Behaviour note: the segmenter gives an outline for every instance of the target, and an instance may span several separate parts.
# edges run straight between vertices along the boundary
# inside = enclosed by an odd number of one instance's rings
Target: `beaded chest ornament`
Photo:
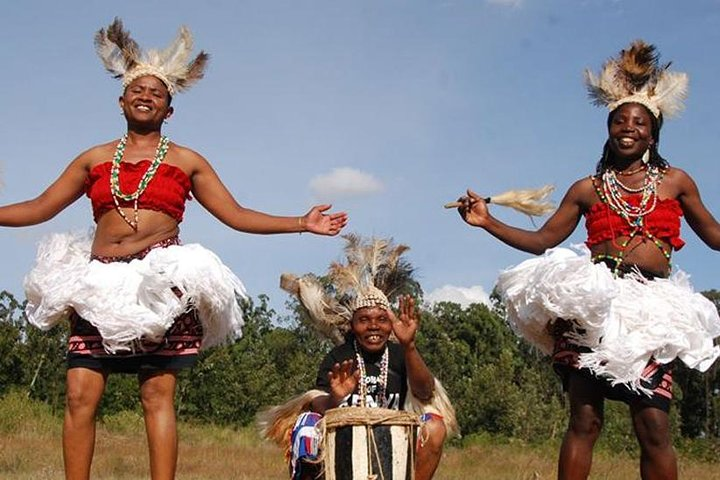
[[[367,384],[368,379],[364,361],[358,341],[354,341],[354,347],[358,368],[360,372],[359,388],[360,402],[360,407],[366,407],[368,391]],[[380,389],[377,396],[379,407],[387,407],[387,383],[388,375],[389,353],[389,348],[385,345],[384,351],[381,359],[379,385]]]
[[[662,179],[664,171],[656,166],[648,166],[645,175],[642,186],[634,188],[626,185],[617,178],[617,173],[611,169],[606,170],[602,175],[600,188],[596,184],[596,191],[602,202],[607,204],[609,208],[628,223],[632,229],[627,239],[620,244],[613,242],[618,251],[618,255],[600,254],[593,256],[594,260],[608,259],[615,262],[614,272],[617,272],[624,259],[624,252],[632,240],[640,234],[651,240],[659,249],[665,258],[670,262],[671,252],[655,236],[645,229],[644,218],[655,210],[657,203],[657,188]],[[636,206],[625,199],[623,191],[632,194],[641,194],[640,202]]]
[[[118,212],[125,221],[133,230],[137,231],[139,219],[138,210],[138,200],[143,193],[154,176],[165,157],[169,148],[169,139],[165,136],[161,136],[152,162],[140,180],[135,192],[127,194],[122,192],[119,181],[120,167],[124,153],[127,141],[127,133],[121,139],[117,146],[112,162],[110,177],[110,186],[112,197]],[[133,202],[133,220],[129,219],[123,210],[120,205],[120,200],[129,202]]]

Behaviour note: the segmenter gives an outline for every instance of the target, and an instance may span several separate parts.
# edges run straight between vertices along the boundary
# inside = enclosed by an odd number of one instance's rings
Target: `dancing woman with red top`
[[[321,235],[337,235],[348,221],[345,213],[326,213],[330,205],[317,206],[301,217],[278,217],[247,209],[237,203],[208,162],[198,153],[172,142],[160,132],[163,122],[173,114],[172,97],[201,79],[208,56],[203,51],[191,62],[192,36],[185,27],[167,50],[142,52],[118,20],[96,34],[96,48],[107,69],[124,83],[119,105],[127,123],[127,133],[120,139],[94,147],[79,155],[50,187],[33,200],[0,207],[0,225],[18,227],[46,222],[84,194],[91,199],[96,228],[92,239],[69,235],[54,235],[40,245],[36,266],[25,280],[29,321],[46,329],[67,318],[71,325],[69,344],[63,447],[66,479],[88,479],[95,444],[95,415],[110,372],[137,373],[149,445],[151,478],[174,479],[177,460],[177,437],[174,403],[177,370],[194,365],[199,348],[219,344],[241,333],[242,315],[236,299],[245,294],[241,282],[213,253],[198,245],[180,245],[178,235],[186,201],[193,197],[221,222],[238,231],[265,234],[309,231]]]
[[[587,71],[587,83],[594,102],[609,108],[607,141],[595,175],[579,180],[569,188],[556,212],[537,232],[510,227],[491,216],[483,198],[470,191],[460,199],[459,213],[468,224],[482,228],[511,247],[539,255],[501,274],[498,284],[512,328],[546,353],[552,354],[554,367],[561,377],[570,402],[570,422],[560,452],[558,477],[562,479],[586,479],[590,471],[593,447],[602,429],[604,398],[619,400],[629,405],[633,426],[641,448],[640,468],[642,479],[673,479],[677,477],[676,459],[670,437],[668,414],[672,383],[671,362],[677,357],[690,366],[705,371],[719,355],[712,339],[720,335],[720,320],[713,304],[692,290],[683,272],[671,272],[671,253],[685,244],[680,237],[680,217],[684,215],[691,228],[711,249],[720,250],[720,225],[704,206],[695,183],[685,171],[669,166],[657,150],[662,119],[679,111],[686,93],[687,77],[659,64],[654,46],[638,41],[605,64],[599,78]],[[587,249],[579,253],[556,247],[574,231],[583,216],[588,230]]]

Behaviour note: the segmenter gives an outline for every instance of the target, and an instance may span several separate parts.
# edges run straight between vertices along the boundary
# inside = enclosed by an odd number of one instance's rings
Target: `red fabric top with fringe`
[[[658,200],[655,209],[644,217],[643,228],[642,232],[646,232],[658,239],[668,243],[676,250],[680,250],[686,243],[680,238],[680,219],[683,215],[679,202],[675,199]],[[598,202],[592,206],[585,215],[588,238],[585,243],[589,247],[622,236],[629,236],[634,229],[628,222],[615,212],[604,202]],[[624,197],[630,204],[637,206],[640,202],[640,194]]]
[[[189,177],[177,166],[161,163],[157,171],[138,200],[138,208],[157,211],[164,213],[175,219],[178,223],[182,221],[185,208],[185,202],[192,199],[190,194],[191,184]],[[96,223],[104,213],[116,208],[110,188],[110,182],[111,162],[104,162],[93,167],[89,173],[85,183],[86,194],[91,199],[94,219]],[[121,191],[127,193],[136,191],[138,184],[149,167],[150,160],[142,160],[136,163],[121,162],[120,167],[119,183]],[[126,201],[118,198],[119,206],[133,208],[133,201]]]

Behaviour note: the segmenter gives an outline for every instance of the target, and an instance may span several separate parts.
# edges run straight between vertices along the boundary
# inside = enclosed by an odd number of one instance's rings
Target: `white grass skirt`
[[[26,315],[33,325],[46,330],[68,317],[72,309],[98,329],[103,339],[105,349],[111,353],[131,350],[133,341],[141,338],[156,342],[160,341],[177,316],[191,308],[196,308],[203,327],[202,347],[207,348],[240,336],[243,323],[242,312],[237,300],[246,296],[242,283],[216,255],[198,244],[176,245],[151,250],[143,259],[105,264],[96,260],[90,261],[91,236],[65,233],[51,235],[42,240],[39,246],[35,266],[25,278],[24,284],[27,301]],[[177,295],[173,289],[177,289],[182,295]]]
[[[550,249],[543,255],[533,258],[505,271],[499,276],[497,287],[506,308],[507,319],[512,329],[546,354],[552,353],[554,340],[547,327],[557,319],[574,320],[585,332],[581,335],[570,332],[568,336],[574,343],[592,348],[592,352],[580,354],[579,365],[609,378],[613,384],[625,383],[636,389],[643,370],[651,356],[661,363],[668,363],[677,357],[690,367],[705,372],[720,354],[720,350],[712,340],[720,335],[720,318],[714,304],[702,295],[693,291],[687,274],[679,270],[667,279],[647,280],[638,274],[627,274],[622,278],[616,278],[605,264],[592,264],[588,248],[580,247],[577,252],[563,248]]]

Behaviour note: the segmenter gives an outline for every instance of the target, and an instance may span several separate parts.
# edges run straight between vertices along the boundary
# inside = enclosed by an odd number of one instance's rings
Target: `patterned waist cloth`
[[[642,373],[641,385],[652,393],[648,395],[635,391],[626,385],[620,384],[613,385],[609,379],[596,375],[587,368],[580,368],[578,364],[578,358],[581,353],[591,352],[590,348],[578,345],[563,336],[556,337],[554,352],[552,356],[553,368],[562,380],[563,390],[567,391],[569,387],[569,378],[571,374],[578,374],[587,378],[596,383],[598,390],[602,392],[604,397],[613,400],[617,400],[630,404],[637,402],[642,405],[658,408],[666,412],[669,411],[672,394],[672,364],[662,364],[651,358]]]
[[[90,357],[100,360],[127,360],[154,357],[159,359],[163,364],[172,366],[173,358],[196,356],[200,348],[203,335],[203,328],[195,310],[188,310],[177,317],[160,342],[153,342],[143,339],[136,340],[132,346],[133,351],[111,354],[104,350],[101,336],[97,328],[73,311],[70,316],[70,334],[68,344],[68,358],[69,366],[82,366],[92,368],[106,368],[105,364],[94,362]],[[166,247],[181,244],[178,236],[174,236],[151,245],[138,252],[122,256],[111,256],[91,255],[91,260],[95,260],[106,264],[118,262],[128,263],[133,260],[143,259],[153,249]],[[134,367],[129,369],[124,368],[112,368],[118,371],[135,371]],[[176,295],[181,296],[179,290],[175,290]]]

